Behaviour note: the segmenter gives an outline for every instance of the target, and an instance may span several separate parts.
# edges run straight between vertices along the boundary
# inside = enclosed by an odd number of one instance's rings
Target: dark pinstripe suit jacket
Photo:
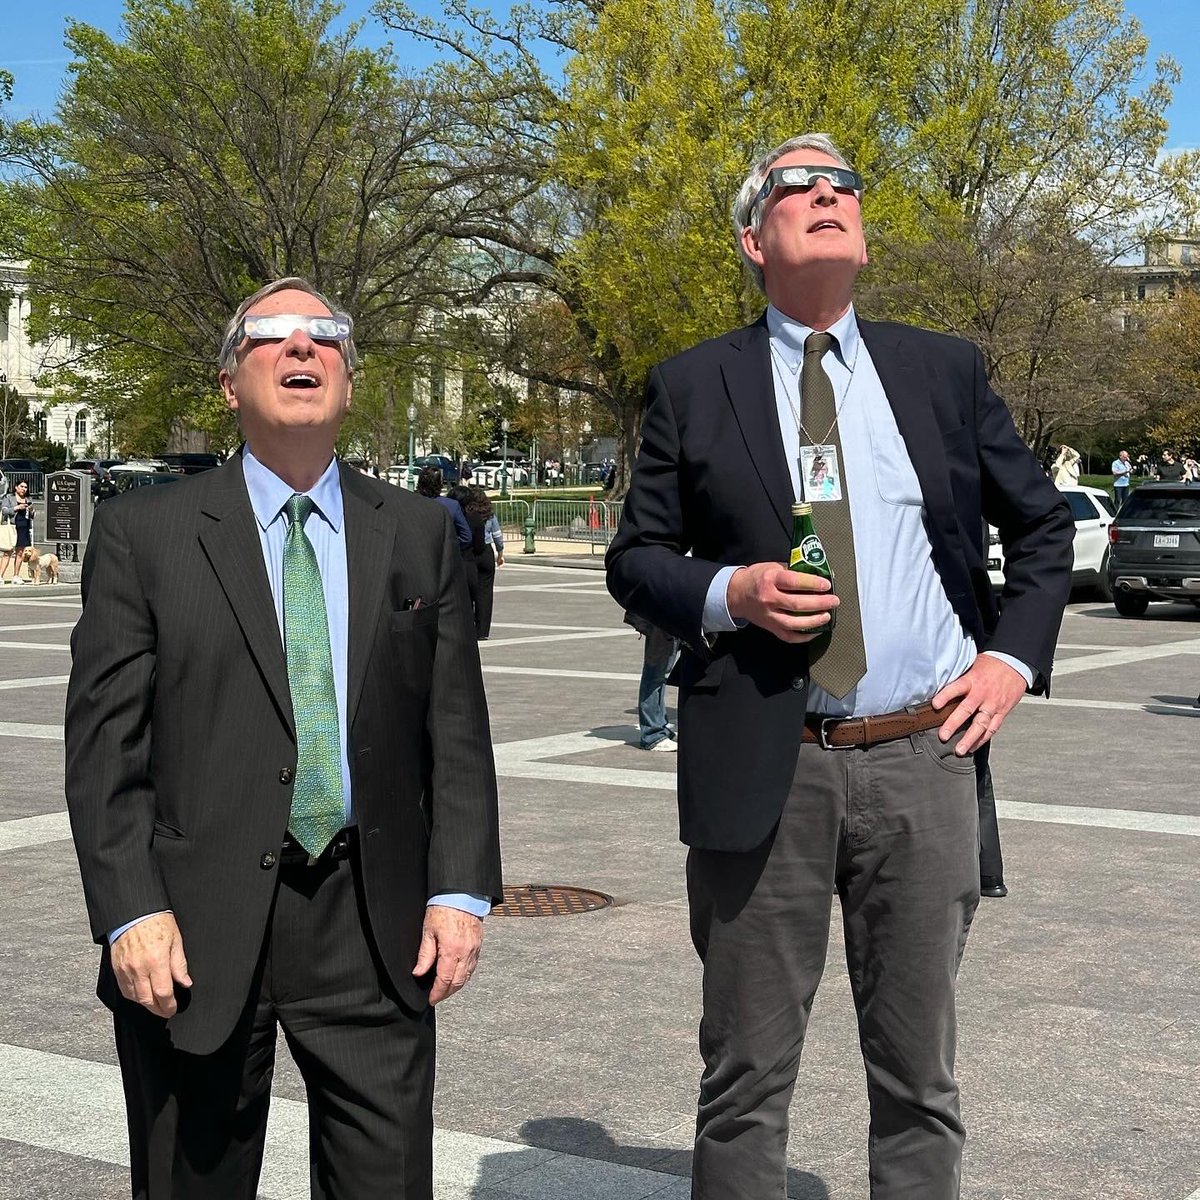
[[[225,466],[172,487],[141,489],[97,510],[83,569],[84,611],[72,637],[73,664],[66,711],[66,793],[93,935],[104,945],[107,932],[141,915],[170,907],[179,921],[194,986],[169,1024],[176,1046],[192,1053],[210,1052],[227,1038],[248,997],[278,875],[275,858],[288,823],[296,749],[286,664],[258,535],[238,456]],[[420,1009],[427,993],[412,976],[427,897],[443,892],[501,893],[496,790],[486,701],[455,533],[444,507],[342,468],[349,581],[348,750],[369,920],[391,980],[407,1003]],[[122,1004],[104,949],[98,991],[107,1004]],[[419,597],[423,607],[405,609],[405,601]]]

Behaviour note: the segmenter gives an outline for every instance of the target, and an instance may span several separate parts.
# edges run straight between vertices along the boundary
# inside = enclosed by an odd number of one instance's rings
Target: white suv
[[[1109,540],[1108,529],[1115,517],[1113,502],[1107,492],[1100,489],[1078,485],[1060,488],[1071,507],[1075,521],[1073,586],[1091,586],[1105,601],[1113,598],[1107,570]],[[1003,566],[1003,551],[996,528],[989,526],[989,538],[987,566],[992,587],[1000,588],[1004,585]]]

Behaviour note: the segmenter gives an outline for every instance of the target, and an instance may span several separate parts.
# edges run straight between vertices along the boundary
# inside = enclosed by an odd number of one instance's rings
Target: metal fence
[[[44,473],[39,471],[28,472],[22,471],[4,471],[8,484],[8,489],[10,493],[14,492],[17,483],[23,481],[29,485],[29,496],[33,499],[41,499],[44,494]]]
[[[586,545],[590,554],[603,553],[619,526],[623,503],[594,500],[559,500],[538,498],[531,504],[523,500],[492,500],[492,508],[500,523],[506,542],[511,543],[510,554],[523,544],[526,521],[533,516],[535,544],[550,553],[568,543],[573,554],[581,545]]]

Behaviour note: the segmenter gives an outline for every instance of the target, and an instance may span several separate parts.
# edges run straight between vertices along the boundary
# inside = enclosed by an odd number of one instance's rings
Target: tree
[[[1038,453],[1065,427],[1080,429],[1138,414],[1138,396],[1128,368],[1133,337],[1117,339],[1104,297],[1113,295],[1111,266],[1155,229],[1182,221],[1193,205],[1187,184],[1200,162],[1194,154],[1158,161],[1166,131],[1165,112],[1178,71],[1171,59],[1160,59],[1146,88],[1134,90],[1146,70],[1147,40],[1117,0],[929,0],[929,44],[916,77],[904,146],[910,185],[921,201],[915,222],[881,232],[871,301],[877,311],[964,335],[982,346],[990,380],[1006,398],[1025,437]]]
[[[232,421],[215,391],[215,361],[225,321],[241,299],[261,283],[290,274],[302,274],[347,306],[362,351],[392,351],[420,326],[419,313],[454,299],[452,265],[430,215],[474,204],[478,191],[462,173],[445,169],[434,156],[441,106],[424,81],[399,74],[388,52],[357,46],[358,26],[334,36],[328,27],[338,8],[327,0],[126,0],[122,41],[80,22],[67,23],[73,75],[56,123],[11,122],[0,128],[0,163],[19,177],[14,194],[27,218],[2,235],[8,252],[32,262],[33,333],[70,337],[81,353],[70,367],[108,394],[123,440],[161,446],[175,422],[205,428],[224,444],[233,438]]]
[[[536,381],[588,395],[620,424],[625,459],[635,444],[649,365],[758,312],[763,301],[746,290],[728,223],[728,209],[747,165],[762,149],[804,129],[831,132],[869,180],[865,212],[876,265],[866,278],[862,307],[982,340],[996,383],[1017,388],[1020,420],[1035,441],[1050,434],[1071,404],[1071,353],[1050,352],[1056,338],[1071,333],[1070,350],[1102,381],[1085,399],[1093,411],[1112,402],[1118,385],[1103,354],[1102,275],[1153,209],[1164,222],[1177,210],[1190,161],[1157,164],[1175,66],[1163,59],[1146,89],[1134,90],[1145,63],[1146,41],[1115,0],[880,0],[862,7],[831,0],[740,0],[719,7],[710,0],[613,0],[599,7],[568,0],[515,10],[506,23],[446,0],[443,22],[420,19],[397,0],[382,0],[376,9],[393,27],[427,38],[445,52],[438,80],[459,105],[446,155],[473,153],[508,197],[502,222],[446,220],[443,231],[468,241],[490,266],[477,294],[482,300],[507,286],[538,287],[554,298],[522,323],[527,336],[538,319],[566,312],[570,335],[537,357],[547,338],[503,343],[509,365]],[[563,54],[561,77],[543,65],[548,47]],[[1036,310],[1005,321],[1014,304]]]
[[[1181,290],[1175,301],[1161,306],[1159,316],[1151,325],[1147,336],[1146,372],[1147,384],[1151,391],[1152,416],[1146,432],[1151,444],[1161,447],[1200,453],[1200,289],[1189,287]]]
[[[19,394],[16,389],[0,383],[0,458],[7,458],[14,455],[15,447],[20,439],[30,432],[29,408],[26,399]]]

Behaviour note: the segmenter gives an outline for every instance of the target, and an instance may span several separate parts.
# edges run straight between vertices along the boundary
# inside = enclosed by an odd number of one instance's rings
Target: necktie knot
[[[806,338],[804,346],[804,353],[806,357],[812,354],[823,356],[835,343],[835,338],[827,332],[813,332]]]
[[[299,525],[302,530],[308,516],[315,510],[315,503],[309,496],[297,493],[289,498],[284,506],[288,516],[289,524],[293,526]]]

